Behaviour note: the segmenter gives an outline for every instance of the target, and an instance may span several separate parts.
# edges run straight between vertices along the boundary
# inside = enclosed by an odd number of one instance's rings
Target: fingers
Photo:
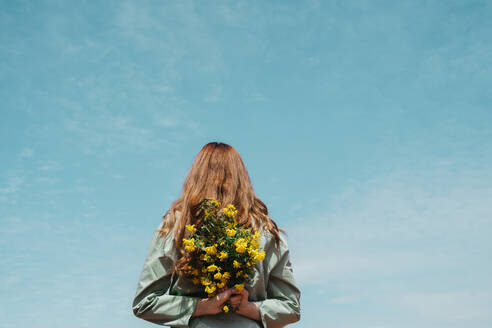
[[[227,295],[232,293],[232,292],[231,288],[224,288],[226,287],[222,288],[218,291],[218,295]]]
[[[240,295],[235,295],[237,296],[232,296],[229,298],[229,302],[231,302],[231,304],[234,302],[240,303],[242,299],[242,296]]]
[[[249,294],[249,293],[245,288],[240,291],[235,288],[232,288],[232,293],[235,294],[239,295],[243,295],[244,296],[245,294],[247,298]]]
[[[226,301],[227,301],[230,297],[233,292],[231,288],[228,288],[217,294],[217,300],[222,303]]]
[[[242,300],[242,297],[239,295],[235,296],[230,297],[229,301],[233,307],[237,307],[241,304]]]
[[[227,302],[225,301],[229,300],[233,306],[235,306],[248,301],[249,292],[245,289],[244,289],[240,291],[233,287],[231,288],[221,288],[216,296],[217,302],[221,304]],[[234,300],[235,304],[232,303],[232,300]]]
[[[240,294],[241,298],[241,302],[246,302],[246,303],[248,302],[249,294],[247,290],[245,289],[243,289]]]

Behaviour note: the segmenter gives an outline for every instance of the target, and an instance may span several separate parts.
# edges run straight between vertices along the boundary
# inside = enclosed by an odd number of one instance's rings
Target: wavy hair
[[[251,228],[254,233],[261,227],[272,234],[278,248],[280,237],[279,232],[286,234],[284,230],[279,228],[273,219],[269,217],[267,207],[256,195],[253,189],[248,172],[238,152],[230,145],[219,142],[210,142],[204,146],[196,156],[192,166],[184,182],[181,196],[173,202],[164,216],[162,225],[158,230],[162,238],[171,231],[173,234],[174,246],[178,251],[178,259],[173,270],[182,276],[185,266],[190,262],[190,257],[182,248],[182,239],[186,236],[185,225],[190,224],[196,224],[199,206],[203,198],[214,199],[218,200],[222,207],[232,202],[238,211],[236,217],[238,224],[246,228]]]

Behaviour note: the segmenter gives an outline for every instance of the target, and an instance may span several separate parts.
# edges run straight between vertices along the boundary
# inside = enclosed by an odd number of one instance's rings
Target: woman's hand
[[[244,287],[241,292],[234,287],[231,292],[236,295],[230,297],[230,302],[233,307],[236,308],[236,313],[258,321],[261,320],[260,315],[259,309],[256,303],[248,301],[249,293]]]
[[[223,305],[230,297],[233,291],[232,287],[228,289],[222,288],[217,295],[211,298],[205,298],[198,301],[194,312],[191,316],[197,316],[211,314],[216,314],[221,312]]]

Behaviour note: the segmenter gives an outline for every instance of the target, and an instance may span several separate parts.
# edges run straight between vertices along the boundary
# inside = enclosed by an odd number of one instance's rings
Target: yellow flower
[[[220,280],[222,278],[222,274],[220,272],[217,272],[216,274],[215,272],[214,279]]]
[[[225,282],[224,281],[220,281],[222,282],[217,283],[217,286],[219,289],[225,286]]]
[[[241,270],[236,273],[236,277],[238,277],[242,275],[243,273],[243,271]]]
[[[223,310],[226,314],[229,310],[229,309],[227,305],[226,304],[223,308]]]
[[[241,267],[241,263],[240,263],[236,260],[234,260],[233,265],[234,268],[240,268]]]
[[[193,244],[193,246],[186,245],[188,246],[185,246],[185,250],[188,252],[194,252],[192,251],[196,250],[196,248]]]
[[[253,239],[255,240],[259,239],[261,235],[259,231],[255,232],[255,234],[253,235]]]
[[[207,286],[211,284],[212,283],[209,279],[202,277],[201,281],[202,285]]]
[[[195,242],[194,238],[189,239],[183,238],[183,243],[185,246],[185,250],[189,252],[191,252],[195,250],[196,249]]]
[[[243,276],[244,278],[248,278],[248,274],[244,273]]]
[[[242,291],[244,287],[244,286],[243,282],[242,284],[237,284],[233,286],[237,289],[237,290]]]
[[[236,219],[234,218],[233,217],[233,222],[229,222],[227,225],[227,228],[230,229],[235,228],[237,225],[238,224]]]
[[[222,278],[226,280],[228,280],[231,276],[229,272],[225,272],[222,274]]]
[[[240,243],[236,245],[236,252],[240,253],[244,253],[245,252],[247,248],[247,244],[243,243]]]
[[[245,250],[247,246],[248,241],[244,238],[240,238],[238,239],[234,242],[234,244],[236,247],[240,246],[244,246]]]
[[[256,255],[254,259],[257,261],[262,261],[265,257],[265,253],[266,252],[262,251],[260,252]]]
[[[224,214],[226,214],[226,216],[234,218],[237,213],[238,212],[233,204],[228,204],[226,208],[224,210]]]
[[[213,272],[219,269],[220,268],[215,265],[213,263],[211,266],[210,264],[207,268],[207,269],[209,272]]]
[[[193,284],[197,285],[198,283],[199,285],[200,281],[199,279],[195,277],[195,278],[192,279]]]
[[[215,207],[219,207],[220,206],[220,202],[218,200],[212,199],[211,202]]]
[[[186,225],[186,229],[192,233],[195,233],[196,231],[195,224],[191,225]]]
[[[253,259],[258,253],[256,249],[250,247],[248,250],[248,252]]]
[[[217,288],[213,285],[209,286],[208,285],[205,289],[205,293],[206,292],[209,294],[213,293],[216,289]]]
[[[183,244],[188,245],[194,245],[195,241],[194,238],[189,239],[183,238]]]
[[[222,261],[228,257],[228,254],[226,253],[227,252],[221,251],[219,255],[217,257]]]
[[[226,233],[229,237],[234,237],[236,233],[236,230],[234,229],[228,229],[227,228]]]
[[[217,252],[216,244],[213,245],[208,247],[205,247],[205,250],[208,255],[215,255]]]
[[[247,240],[244,238],[241,238],[237,239],[234,243],[235,245],[242,244],[247,244]]]
[[[207,268],[205,267],[204,267],[201,269],[202,273],[206,273],[207,272]]]
[[[197,268],[196,268],[194,269],[193,269],[191,273],[193,274],[191,275],[198,276],[199,274],[199,272]]]

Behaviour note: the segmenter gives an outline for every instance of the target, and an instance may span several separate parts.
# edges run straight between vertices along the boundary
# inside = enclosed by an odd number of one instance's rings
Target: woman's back
[[[232,321],[235,327],[253,327],[262,326],[270,328],[282,327],[300,319],[300,292],[293,275],[287,243],[280,234],[283,230],[279,228],[274,220],[268,216],[267,206],[256,196],[246,168],[239,154],[232,146],[223,143],[211,142],[203,147],[196,157],[184,182],[181,196],[172,203],[161,224],[155,232],[141,273],[132,307],[136,316],[154,323],[176,327],[218,327],[231,326]],[[250,227],[260,232],[259,246],[266,254],[261,253],[262,262],[256,262],[252,274],[246,273],[250,281],[243,289],[229,288],[214,296],[210,294],[210,281],[206,279],[200,282],[206,285],[205,290],[210,298],[204,297],[202,287],[195,278],[196,285],[188,278],[184,278],[183,269],[189,268],[192,258],[184,253],[193,251],[182,247],[187,227],[198,225],[201,202],[204,198],[212,199],[218,204],[228,204],[234,207],[233,216],[236,223],[244,227]],[[221,313],[225,301],[230,301],[230,305],[237,309],[237,313]],[[228,286],[227,278],[219,283]],[[220,285],[214,284],[212,292]]]

